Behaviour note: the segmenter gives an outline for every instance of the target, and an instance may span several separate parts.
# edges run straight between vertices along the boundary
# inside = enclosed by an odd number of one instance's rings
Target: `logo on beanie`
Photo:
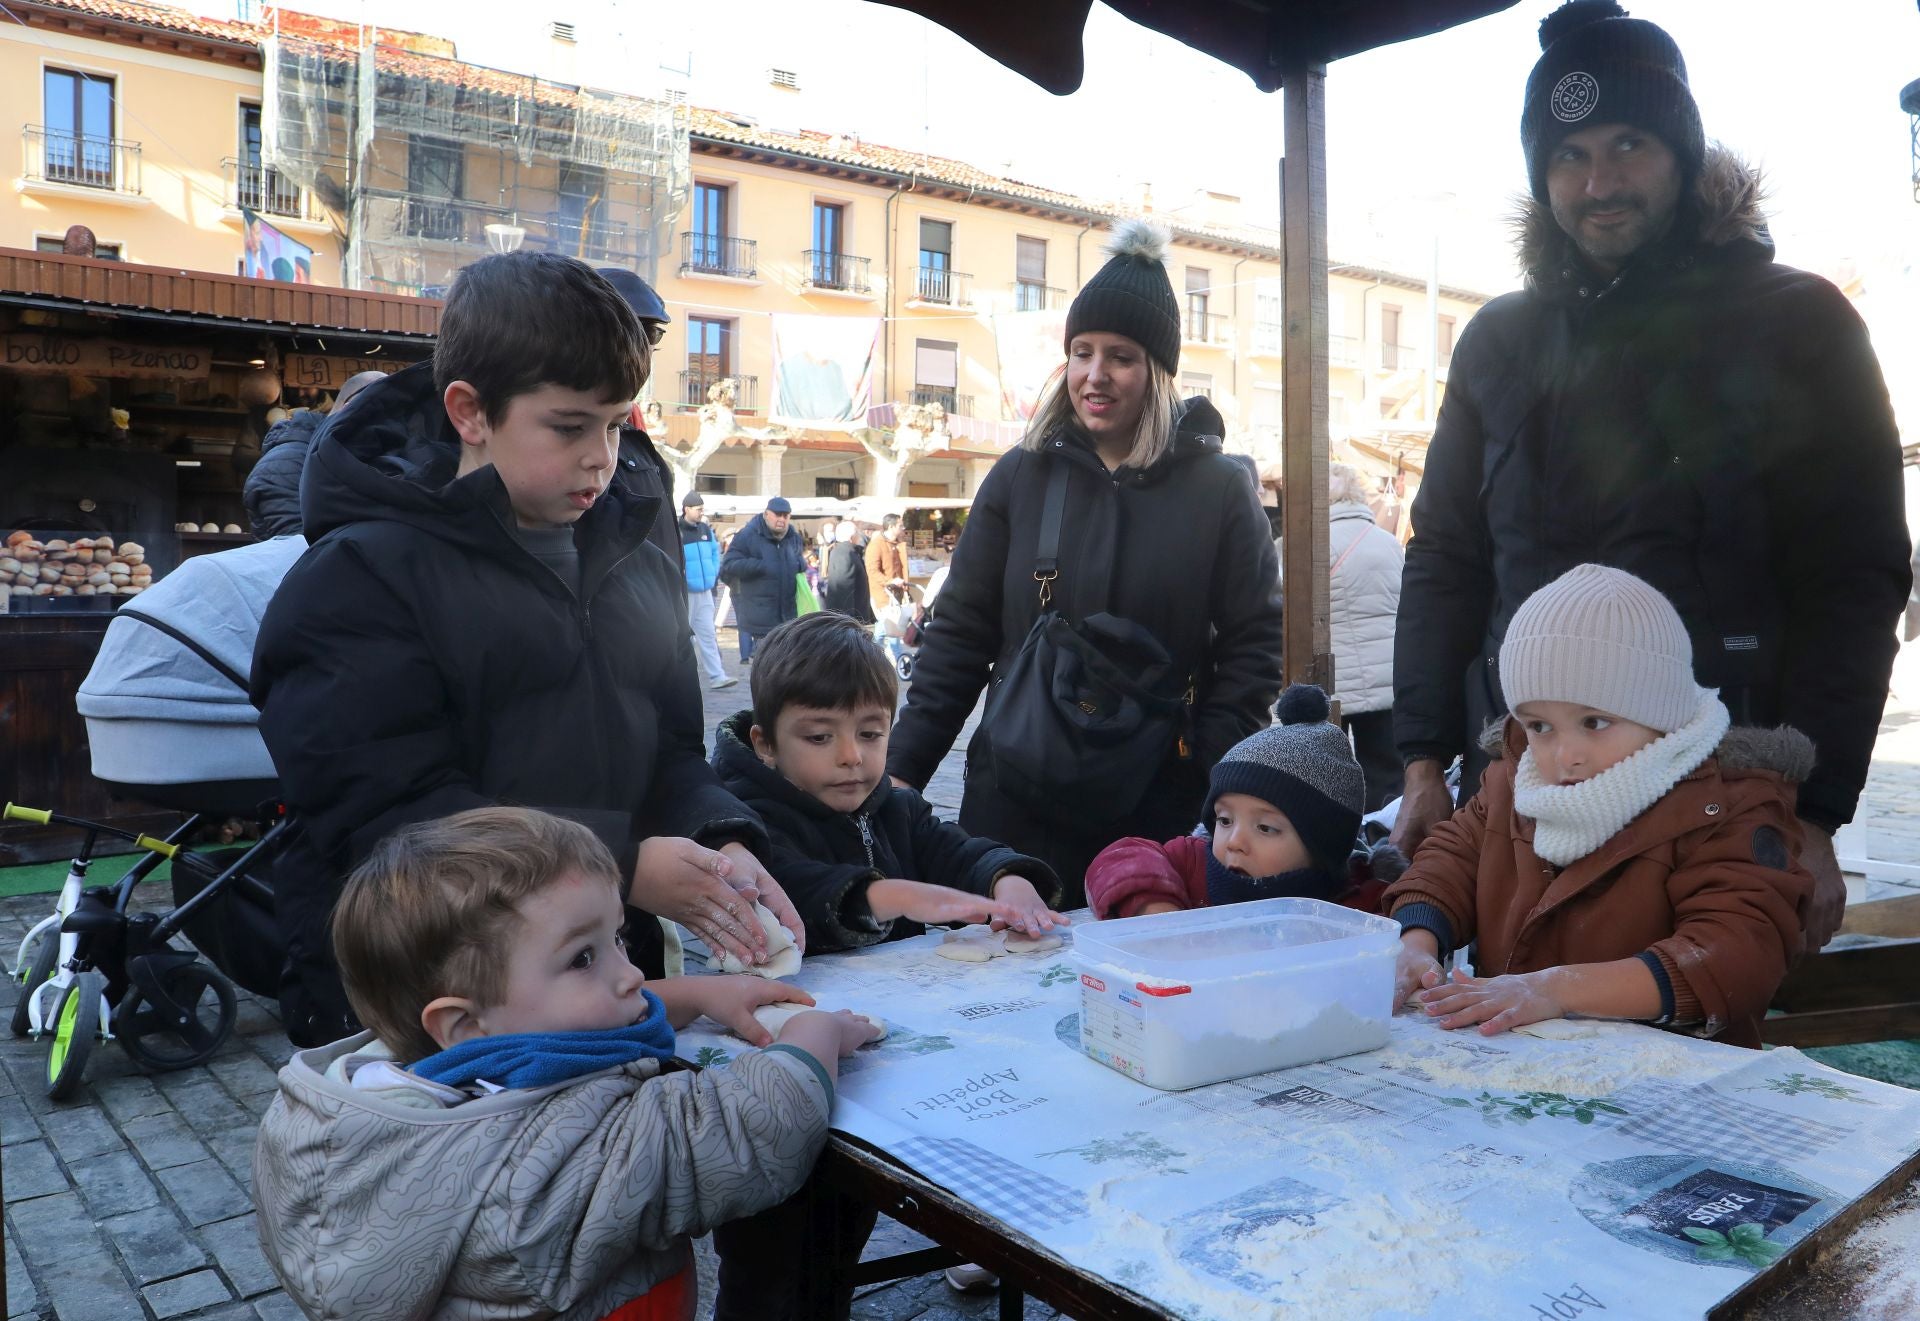
[[[1600,89],[1595,79],[1589,74],[1576,71],[1566,75],[1555,85],[1550,98],[1550,107],[1554,116],[1562,122],[1576,122],[1590,115],[1598,103]]]

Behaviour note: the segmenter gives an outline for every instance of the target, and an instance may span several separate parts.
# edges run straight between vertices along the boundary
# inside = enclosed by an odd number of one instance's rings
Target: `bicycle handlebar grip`
[[[8,802],[4,807],[4,819],[25,821],[41,824],[49,824],[52,814],[49,810],[33,809]]]
[[[179,851],[179,846],[151,836],[141,834],[136,836],[134,841],[137,846],[170,859],[174,858]]]

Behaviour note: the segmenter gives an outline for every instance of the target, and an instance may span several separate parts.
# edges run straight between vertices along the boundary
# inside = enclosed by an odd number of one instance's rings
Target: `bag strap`
[[[1329,570],[1329,580],[1335,574],[1348,558],[1352,555],[1366,535],[1366,529],[1362,529],[1359,535],[1352,540],[1349,545],[1333,563]]]
[[[1058,554],[1069,472],[1067,464],[1055,458],[1051,461],[1047,488],[1038,535],[1034,577],[1039,586],[1039,600],[1042,611],[1047,608],[1053,597],[1052,584],[1058,577]]]

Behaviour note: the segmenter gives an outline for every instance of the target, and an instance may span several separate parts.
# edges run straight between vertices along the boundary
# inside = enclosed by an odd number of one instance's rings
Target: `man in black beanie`
[[[1465,755],[1462,803],[1484,766],[1476,735],[1505,710],[1496,663],[1511,613],[1537,589],[1581,562],[1601,562],[1641,576],[1675,604],[1690,631],[1697,682],[1718,690],[1739,724],[1792,724],[1815,741],[1819,763],[1799,793],[1804,862],[1819,883],[1804,919],[1809,949],[1822,946],[1839,923],[1845,895],[1830,835],[1851,818],[1868,770],[1910,580],[1898,437],[1881,372],[1858,314],[1828,281],[1774,262],[1756,174],[1728,150],[1706,140],[1681,53],[1669,34],[1608,0],[1570,0],[1540,24],[1542,53],[1525,85],[1520,132],[1531,193],[1517,227],[1525,289],[1488,303],[1461,334],[1413,513],[1395,641],[1395,735],[1408,771],[1394,842],[1408,855],[1453,806],[1442,776],[1455,755]]]

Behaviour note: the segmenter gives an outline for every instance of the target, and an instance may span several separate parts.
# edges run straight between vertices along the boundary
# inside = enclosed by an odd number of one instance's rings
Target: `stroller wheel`
[[[35,943],[11,1018],[11,1033],[17,1037],[25,1036],[32,1030],[30,1007],[36,991],[47,983],[55,974],[61,933],[56,928],[45,931]],[[43,1007],[43,1014],[49,1022],[52,1016]]]
[[[59,1101],[70,1097],[79,1087],[101,1027],[100,1008],[107,981],[101,973],[90,970],[80,974],[65,987],[52,1017],[52,1041],[47,1060],[47,1096]]]
[[[895,658],[895,666],[901,681],[911,681],[913,673],[915,658],[913,653],[903,652]]]
[[[171,1010],[147,998],[137,985],[130,986],[113,1016],[114,1029],[125,1051],[143,1068],[156,1072],[176,1070],[205,1062],[223,1044],[235,1023],[237,1002],[234,990],[227,977],[196,961],[178,966],[161,975],[161,989],[184,1010],[186,1021],[180,1021]]]

